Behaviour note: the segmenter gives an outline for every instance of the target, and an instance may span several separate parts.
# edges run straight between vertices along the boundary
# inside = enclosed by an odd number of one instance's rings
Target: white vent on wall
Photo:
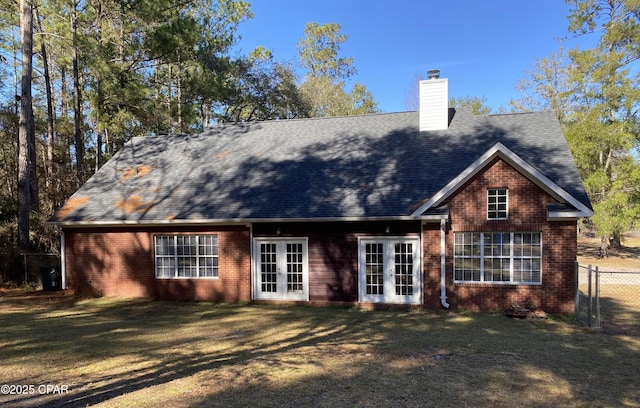
[[[428,72],[428,79],[420,81],[419,88],[419,101],[420,105],[419,112],[419,123],[420,131],[424,131],[447,130],[449,121],[448,102],[448,79],[444,78],[439,78],[439,71],[433,70]]]

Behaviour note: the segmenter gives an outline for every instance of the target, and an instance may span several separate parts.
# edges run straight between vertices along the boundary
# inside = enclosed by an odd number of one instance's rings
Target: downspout
[[[66,250],[66,246],[65,239],[64,230],[61,229],[60,235],[61,243],[60,253],[61,263],[61,289],[63,290],[67,289],[66,282],[66,255],[65,257]]]
[[[446,308],[450,307],[446,300],[447,296],[446,295],[446,241],[445,236],[446,222],[443,218],[440,223],[441,241],[441,291],[440,298],[442,306]]]
[[[255,300],[256,288],[253,286],[256,285],[255,272],[255,259],[256,253],[254,246],[253,223],[248,224],[250,232],[250,272],[249,270],[250,276],[249,278],[250,282],[250,301]]]

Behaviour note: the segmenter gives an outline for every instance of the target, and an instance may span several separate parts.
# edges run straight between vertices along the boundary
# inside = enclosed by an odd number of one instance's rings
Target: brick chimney
[[[430,70],[427,74],[427,79],[419,82],[419,127],[420,131],[426,131],[447,130],[449,122],[448,97],[448,80],[445,78],[440,78],[440,70]]]

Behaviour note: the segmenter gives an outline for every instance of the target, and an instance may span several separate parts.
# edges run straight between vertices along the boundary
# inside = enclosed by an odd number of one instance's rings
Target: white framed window
[[[218,235],[154,235],[155,259],[155,268],[156,278],[218,278]]]
[[[508,219],[508,189],[504,188],[492,188],[487,190],[487,219],[491,220],[502,219]]]
[[[454,282],[514,283],[521,284],[541,284],[542,245],[540,232],[461,232],[454,234]]]

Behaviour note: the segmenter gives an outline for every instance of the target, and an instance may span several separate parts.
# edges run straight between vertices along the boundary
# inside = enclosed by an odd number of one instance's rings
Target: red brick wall
[[[223,227],[211,229],[135,229],[131,228],[91,229],[65,229],[66,280],[68,288],[84,295],[126,297],[145,297],[184,300],[250,301],[250,234],[248,228],[244,227],[231,228]],[[155,279],[153,236],[159,233],[214,233],[218,235],[219,255],[219,277],[215,279]]]
[[[483,310],[505,310],[513,304],[531,303],[548,312],[573,312],[575,270],[574,265],[577,249],[576,221],[546,221],[546,204],[555,202],[554,199],[502,160],[497,159],[447,200],[450,212],[450,221],[447,225],[446,248],[446,274],[447,300],[453,309]],[[453,262],[454,232],[485,232],[489,231],[514,232],[542,232],[542,285],[495,284],[487,283],[453,283]],[[440,226],[427,225],[424,229],[425,304],[429,307],[440,307]],[[509,189],[509,220],[486,220],[486,192],[488,188],[505,188]]]
[[[293,223],[289,224],[275,223],[254,224],[254,237],[308,237],[309,283],[309,300],[313,302],[358,302],[358,237],[365,236],[404,236],[408,235],[417,236],[420,231],[420,222],[347,222]]]

